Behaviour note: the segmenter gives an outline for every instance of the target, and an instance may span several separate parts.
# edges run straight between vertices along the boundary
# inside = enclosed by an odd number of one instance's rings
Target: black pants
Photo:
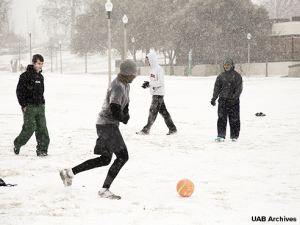
[[[77,166],[72,169],[74,175],[81,172],[95,168],[109,165],[112,159],[113,153],[116,155],[116,158],[109,170],[106,178],[103,185],[103,188],[109,188],[121,169],[128,160],[129,158],[127,149],[117,125],[113,124],[109,124],[105,125],[97,125],[97,131],[98,137],[95,148],[94,152],[101,155],[100,157],[88,160]]]
[[[227,117],[229,118],[230,130],[230,138],[232,139],[236,139],[239,137],[240,129],[240,104],[239,99],[232,105],[229,104],[229,99],[219,98],[218,103],[219,101],[218,108],[218,123],[217,121],[218,137],[226,138],[225,137],[226,135]]]
[[[164,101],[164,96],[154,95],[152,97],[152,102],[149,111],[148,122],[146,126],[142,129],[145,132],[149,132],[149,131],[154,123],[159,112],[161,114],[164,119],[165,122],[170,131],[175,131],[177,130],[175,125],[174,124],[170,115],[166,108]]]

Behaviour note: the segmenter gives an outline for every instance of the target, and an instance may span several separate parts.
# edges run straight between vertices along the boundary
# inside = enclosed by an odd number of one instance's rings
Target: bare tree
[[[56,25],[56,30],[59,27],[68,34],[70,34],[71,38],[72,38],[75,32],[76,16],[82,13],[84,10],[86,6],[89,1],[87,0],[44,0],[39,11],[41,19],[45,22],[45,25],[48,29],[53,23],[54,22]],[[48,20],[53,21],[52,23],[48,24]]]
[[[269,13],[269,17],[272,18],[290,18],[294,16],[298,16],[300,15],[299,10],[300,12],[300,7],[299,0],[260,0],[260,4],[266,8],[266,9]]]
[[[0,0],[0,34],[2,34],[10,32],[9,20],[10,12],[11,11],[10,7],[12,3],[12,0]]]

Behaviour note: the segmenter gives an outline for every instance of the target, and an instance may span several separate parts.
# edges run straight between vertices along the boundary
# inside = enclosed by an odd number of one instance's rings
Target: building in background
[[[289,61],[300,60],[300,16],[296,17],[292,17],[292,20],[288,19],[276,19],[272,20],[273,24],[272,29],[270,40],[271,47],[270,56],[270,61]]]

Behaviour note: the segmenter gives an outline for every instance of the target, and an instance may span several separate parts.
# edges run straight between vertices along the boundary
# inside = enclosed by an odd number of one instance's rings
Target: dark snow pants
[[[111,161],[113,154],[115,154],[116,158],[109,170],[106,178],[103,185],[103,188],[109,188],[121,169],[128,160],[129,158],[127,149],[121,134],[117,125],[113,124],[108,124],[100,125],[96,125],[98,137],[94,151],[95,154],[99,154],[102,156],[92,159],[88,160],[77,166],[71,169],[75,175],[81,172],[95,168],[109,165]]]
[[[174,124],[170,115],[166,108],[164,101],[164,96],[154,95],[152,97],[152,102],[149,111],[148,122],[146,126],[142,129],[142,131],[147,132],[149,132],[157,117],[158,113],[160,113],[162,117],[163,117],[166,124],[169,129],[169,131],[175,131],[177,130],[175,125]]]
[[[230,99],[219,98],[218,103],[218,120],[217,124],[218,136],[219,137],[225,138],[226,134],[227,118],[229,119],[230,129],[230,138],[232,139],[236,139],[239,137],[240,129],[240,103],[239,99],[235,101],[233,105],[230,105],[229,100]]]
[[[22,109],[24,124],[23,122],[22,130],[18,137],[14,140],[14,146],[18,148],[26,144],[33,134],[35,131],[35,134],[37,142],[37,148],[36,150],[37,154],[46,153],[47,153],[50,140],[47,128],[45,114],[45,105],[41,104],[38,105],[34,104],[28,104],[27,108],[25,113],[23,109]]]

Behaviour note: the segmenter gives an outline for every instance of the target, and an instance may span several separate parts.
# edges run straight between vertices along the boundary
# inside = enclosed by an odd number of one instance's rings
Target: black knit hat
[[[227,65],[226,64],[231,66],[232,68],[233,66],[233,61],[230,59],[226,59],[225,61],[224,59],[223,65]]]
[[[133,74],[137,72],[137,65],[133,60],[127,59],[125,60],[123,60],[120,65],[120,71],[119,73],[124,76],[128,76]]]

